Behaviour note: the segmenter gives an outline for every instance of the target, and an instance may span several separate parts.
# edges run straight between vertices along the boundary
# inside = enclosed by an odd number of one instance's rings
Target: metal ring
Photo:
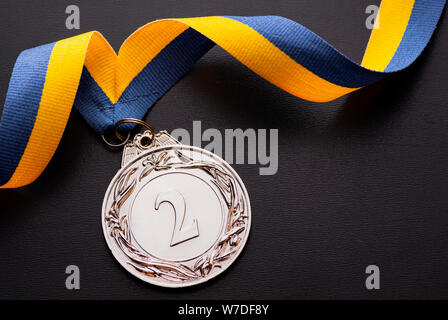
[[[106,139],[105,135],[101,135],[103,140],[107,145],[111,147],[116,148],[120,147],[124,145],[129,141],[130,137],[130,132],[128,132],[128,134],[126,138],[124,139],[119,139],[124,141],[120,142],[122,143],[115,144],[111,143]]]
[[[131,123],[138,124],[149,130],[151,134],[151,139],[149,143],[149,144],[153,142],[152,141],[155,135],[155,132],[153,128],[147,123],[141,120],[132,118],[123,118],[116,123],[115,126],[114,132],[117,138],[126,142],[129,138],[129,132],[127,138],[123,137],[123,136],[118,130],[119,126],[126,123]]]

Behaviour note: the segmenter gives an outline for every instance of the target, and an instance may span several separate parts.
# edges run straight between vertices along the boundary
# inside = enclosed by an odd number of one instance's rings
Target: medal
[[[164,130],[156,134],[152,129],[141,134],[137,134],[131,142],[127,142],[123,150],[122,166],[110,183],[104,199],[101,220],[106,241],[113,255],[125,269],[135,276],[149,283],[166,287],[183,287],[202,283],[218,275],[230,266],[242,251],[249,235],[251,219],[249,198],[245,186],[238,175],[227,162],[210,152],[196,147],[183,145]],[[125,122],[142,122],[132,119],[123,119],[118,125]]]

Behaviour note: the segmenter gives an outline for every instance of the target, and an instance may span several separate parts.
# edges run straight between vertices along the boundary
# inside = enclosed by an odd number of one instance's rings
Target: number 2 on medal
[[[184,226],[184,222],[186,214],[186,205],[185,200],[181,193],[175,190],[167,190],[159,193],[156,198],[155,203],[155,209],[158,210],[161,204],[165,202],[170,204],[173,208],[174,212],[174,218],[175,220],[173,232],[170,244],[171,247],[175,246],[183,242],[190,240],[199,236],[199,231],[197,219],[194,219],[192,223],[187,227]]]

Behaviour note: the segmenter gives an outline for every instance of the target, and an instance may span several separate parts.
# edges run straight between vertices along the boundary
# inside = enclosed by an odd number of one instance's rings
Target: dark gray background
[[[104,241],[100,222],[101,206],[105,190],[119,166],[121,153],[108,150],[77,112],[73,112],[59,148],[45,173],[33,185],[17,190],[0,190],[0,298],[75,299],[83,298],[160,299],[205,298],[223,299],[400,298],[448,298],[448,175],[446,165],[448,160],[447,55],[447,22],[442,20],[435,37],[420,59],[408,70],[351,95],[326,104],[311,103],[291,96],[258,77],[216,46],[173,88],[151,110],[146,119],[158,129],[191,128],[193,120],[202,120],[202,128],[279,128],[279,170],[276,176],[259,176],[257,165],[235,165],[252,197],[253,223],[249,241],[243,254],[231,269],[207,284],[182,290],[163,289],[146,284],[128,274],[112,257]],[[3,1],[0,5],[0,31],[2,47],[0,51],[0,97],[3,104],[14,61],[21,50],[95,29],[103,33],[116,50],[128,35],[143,24],[159,18],[211,15],[281,15],[304,24],[353,59],[360,61],[370,33],[364,26],[366,5],[380,3],[372,0],[303,0],[156,1],[152,0],[56,1]],[[381,290],[369,291],[364,288],[365,267],[376,263],[381,269]],[[70,264],[79,265],[81,272],[81,291],[68,291],[65,287],[65,267]],[[76,3],[81,8],[81,30],[65,30],[65,6]]]

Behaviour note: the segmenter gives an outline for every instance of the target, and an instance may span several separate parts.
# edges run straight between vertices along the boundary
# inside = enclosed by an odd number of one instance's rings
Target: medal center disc
[[[131,228],[133,236],[140,246],[149,254],[160,259],[171,261],[186,261],[196,258],[211,248],[218,239],[223,227],[223,206],[217,194],[209,184],[200,178],[185,172],[160,174],[148,182],[142,187],[136,196],[131,209]]]

